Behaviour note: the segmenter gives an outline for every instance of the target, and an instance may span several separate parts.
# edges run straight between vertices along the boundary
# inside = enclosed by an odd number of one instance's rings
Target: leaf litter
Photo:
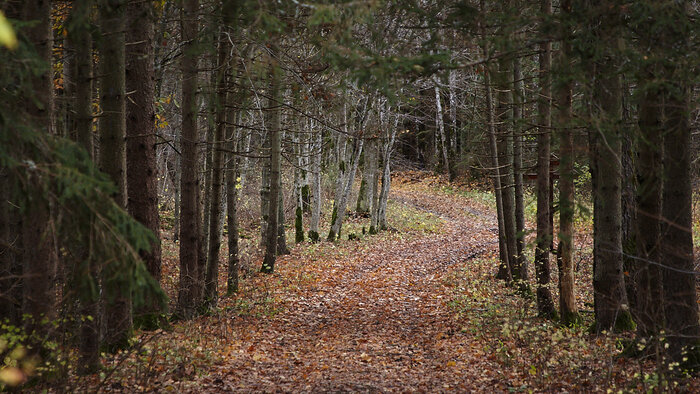
[[[654,390],[659,384],[653,361],[617,358],[624,335],[590,335],[585,327],[565,328],[537,317],[534,303],[494,278],[497,267],[497,226],[492,208],[482,200],[451,191],[440,177],[414,171],[397,174],[393,180],[389,218],[395,229],[359,240],[296,245],[290,255],[279,257],[274,275],[248,273],[237,296],[221,298],[217,312],[175,325],[171,332],[141,333],[134,351],[108,359],[107,366],[114,372],[71,381],[77,387],[113,391],[184,392],[589,392]],[[671,388],[680,391],[700,387],[697,379],[676,381]],[[588,277],[578,278],[577,285],[586,288]]]

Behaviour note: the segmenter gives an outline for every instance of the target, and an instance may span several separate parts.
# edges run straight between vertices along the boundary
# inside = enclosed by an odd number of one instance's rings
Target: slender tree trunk
[[[501,179],[501,193],[503,212],[503,221],[506,249],[508,253],[507,259],[510,272],[514,280],[520,280],[521,267],[517,266],[518,257],[517,246],[517,235],[515,221],[515,211],[514,180],[512,162],[513,153],[512,149],[513,145],[511,128],[512,122],[512,94],[509,79],[512,75],[512,60],[501,56],[498,63],[499,69],[497,75],[498,99],[497,117],[499,140],[497,145],[498,153],[499,172]],[[526,286],[521,282],[523,291]]]
[[[264,247],[267,237],[267,231],[269,223],[270,185],[270,157],[261,159],[262,164],[263,162],[261,173],[261,189],[260,187],[261,202],[260,206],[261,212],[261,245]],[[266,118],[268,118],[265,124],[265,129],[268,135],[262,137],[261,151],[262,155],[270,155],[270,146],[269,129],[272,123],[270,114],[265,114]]]
[[[499,251],[500,259],[498,272],[496,277],[511,282],[512,280],[512,275],[508,261],[508,256],[507,247],[505,241],[505,233],[502,192],[500,169],[498,161],[498,153],[495,122],[496,118],[493,103],[493,98],[490,73],[490,70],[484,74],[484,82],[486,93],[487,120],[489,133],[489,146],[491,158],[492,172],[494,192],[496,199],[498,225]],[[488,57],[488,51],[484,48],[485,55]]]
[[[199,303],[198,297],[200,293],[198,267],[200,244],[199,189],[199,156],[197,146],[199,138],[197,123],[197,79],[198,75],[197,66],[198,61],[196,52],[197,48],[198,17],[199,5],[199,0],[184,0],[182,12],[182,25],[183,55],[181,60],[182,78],[182,113],[181,156],[182,170],[181,177],[180,248],[180,279],[178,293],[178,312],[181,318],[190,319],[196,314],[196,309]]]
[[[234,155],[230,153],[228,159],[232,168],[227,169],[226,174],[227,200],[227,217],[228,239],[228,264],[227,287],[227,295],[231,295],[238,292],[239,284],[239,245],[237,205],[238,195],[236,180],[237,170],[238,166]],[[235,144],[229,141],[229,146]]]
[[[284,200],[284,196],[281,179],[281,174],[279,175],[277,189],[278,187],[278,213],[277,236],[277,255],[286,255],[290,254],[286,241],[285,223]]]
[[[126,167],[125,142],[126,130],[125,39],[127,2],[123,0],[111,0],[100,8],[102,34],[100,43],[101,103],[103,114],[100,120],[100,168],[117,186],[117,192],[113,197],[119,206],[126,208]],[[104,337],[105,346],[112,351],[126,347],[132,334],[132,316],[131,295],[128,289],[116,288],[111,279],[116,273],[112,265],[106,264],[103,270],[106,330]]]
[[[448,154],[448,143],[444,123],[444,117],[441,100],[440,94],[440,90],[436,82],[434,87],[436,104],[436,122],[440,137],[442,152],[442,156],[445,174],[447,174],[449,179],[450,170]]]
[[[514,81],[513,88],[513,124],[514,128],[513,133],[513,161],[514,183],[515,213],[516,239],[516,266],[520,267],[520,279],[526,282],[528,278],[527,261],[524,254],[525,244],[524,192],[523,187],[522,136],[523,105],[524,93],[521,70],[520,61],[516,54],[513,60],[513,77]]]
[[[456,158],[458,150],[459,132],[457,122],[457,85],[457,70],[450,70],[448,75],[449,95],[449,108],[450,130],[450,156]],[[453,159],[451,161],[452,165],[449,170],[450,176],[450,181],[452,181],[456,174],[456,164]]]
[[[323,140],[322,131],[320,127],[316,133],[313,129],[314,123],[313,118],[310,122],[310,131],[314,140],[312,151],[313,159],[312,171],[313,175],[312,185],[313,201],[312,214],[309,233],[309,237],[313,243],[319,239],[319,228],[322,204],[321,187],[321,168]]]
[[[379,197],[377,212],[377,226],[379,230],[386,230],[388,227],[386,216],[387,206],[391,183],[391,155],[393,151],[396,136],[398,129],[399,116],[396,116],[393,127],[389,130],[385,144],[383,158],[382,185],[381,191]]]
[[[566,325],[571,325],[579,322],[578,310],[576,305],[573,256],[575,191],[574,186],[574,167],[575,157],[572,128],[572,96],[573,84],[568,74],[571,66],[569,56],[571,50],[569,41],[571,32],[565,24],[561,28],[561,47],[557,57],[557,65],[559,76],[562,80],[557,85],[557,129],[560,140],[560,170],[559,193],[560,226],[559,237],[559,303],[562,322]],[[562,20],[571,14],[571,0],[562,0],[560,4]]]
[[[229,62],[228,57],[231,47],[229,39],[222,30],[219,40],[216,85],[216,98],[215,102],[216,120],[212,144],[211,183],[210,197],[208,253],[205,283],[205,294],[204,298],[205,306],[209,308],[215,307],[218,301],[218,288],[219,258],[221,242],[221,234],[220,230],[223,171],[223,151],[226,123],[226,116],[228,112],[226,105],[228,101],[228,84]],[[229,25],[229,18],[224,18],[224,26]]]
[[[149,252],[142,252],[141,256],[149,272],[156,281],[160,282],[161,270],[160,222],[158,208],[158,172],[156,158],[156,138],[155,121],[153,52],[155,10],[151,3],[134,0],[130,0],[127,9],[128,25],[126,39],[129,44],[126,56],[126,88],[129,94],[126,106],[127,113],[126,128],[127,138],[126,147],[127,183],[128,199],[127,204],[129,212],[135,219],[151,230],[156,237]],[[153,301],[147,300],[143,309],[137,312],[145,327],[153,327],[154,320],[161,311],[160,306]]]
[[[280,84],[282,80],[281,71],[275,57],[278,53],[276,44],[271,44],[271,51],[269,69],[271,106],[270,123],[268,126],[268,131],[270,142],[270,185],[268,219],[265,243],[265,252],[261,272],[268,273],[274,272],[274,266],[277,254],[278,238],[278,231],[280,180],[281,142],[281,109],[280,105],[282,102]]]
[[[237,182],[237,177],[239,173],[239,159],[233,152],[237,151],[240,143],[240,132],[237,132],[234,123],[240,123],[242,113],[238,109],[229,108],[227,120],[227,140],[226,145],[229,151],[227,158],[228,168],[226,169],[225,178],[227,191],[226,195],[227,213],[228,243],[227,295],[231,295],[238,292],[239,286],[239,239],[238,216],[238,190],[240,186]],[[232,101],[232,94],[228,94],[228,100]]]
[[[637,206],[636,202],[637,190],[637,180],[635,176],[635,164],[638,151],[637,140],[638,131],[631,111],[630,94],[630,85],[623,74],[622,95],[623,121],[621,154],[622,178],[621,205],[622,214],[621,223],[621,235],[623,242],[623,268],[625,275],[626,294],[630,312],[633,318],[638,309],[637,302],[638,298],[635,278],[638,274],[638,265],[636,261],[636,236]]]
[[[342,226],[342,223],[346,214],[347,205],[354,181],[355,176],[359,163],[362,152],[364,140],[360,139],[356,139],[354,144],[355,146],[351,167],[348,171],[347,180],[341,193],[337,199],[331,226],[328,237],[328,241],[334,241],[339,238]]]
[[[550,131],[551,121],[551,42],[547,40],[540,44],[539,67],[539,84],[540,91],[538,101],[538,123],[539,127],[537,139],[537,237],[535,255],[535,266],[537,282],[537,297],[538,311],[541,316],[548,318],[556,317],[556,311],[549,286],[550,282],[550,247],[552,239],[552,232],[550,214],[550,145],[551,135]],[[552,15],[552,0],[541,0],[542,14],[547,15]]]

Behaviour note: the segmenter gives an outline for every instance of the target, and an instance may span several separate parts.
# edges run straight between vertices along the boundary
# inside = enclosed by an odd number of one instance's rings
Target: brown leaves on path
[[[472,351],[479,348],[460,328],[448,303],[454,295],[444,279],[452,268],[492,247],[495,241],[490,222],[472,217],[469,222],[451,216],[458,207],[454,204],[436,206],[429,209],[413,204],[436,215],[444,215],[442,229],[437,235],[385,233],[360,244],[348,241],[337,245],[325,244],[312,256],[305,256],[298,250],[280,261],[279,270],[273,277],[261,279],[268,282],[279,281],[283,278],[314,277],[291,292],[286,291],[284,286],[275,290],[276,296],[284,304],[283,311],[271,317],[238,317],[233,328],[244,339],[232,343],[228,358],[200,383],[199,388],[258,392],[319,391],[401,392],[472,391],[480,387],[492,387],[499,379],[495,366],[479,352]],[[413,198],[412,191],[399,188],[392,197],[397,200]]]
[[[388,221],[396,228],[358,241],[298,245],[289,256],[279,257],[275,275],[248,274],[238,295],[222,299],[217,313],[177,324],[173,333],[165,333],[144,352],[142,362],[133,357],[116,373],[122,380],[118,387],[129,387],[133,391],[214,392],[580,392],[615,390],[645,390],[654,387],[653,362],[618,359],[620,337],[589,335],[583,327],[568,330],[536,317],[533,301],[519,295],[496,279],[497,227],[487,193],[467,194],[462,190],[447,189],[438,178],[409,172],[395,177]],[[347,227],[359,228],[361,224],[348,222]],[[697,380],[684,383],[691,388]]]

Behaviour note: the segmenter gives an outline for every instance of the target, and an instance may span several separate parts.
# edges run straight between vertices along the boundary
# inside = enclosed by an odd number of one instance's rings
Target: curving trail
[[[194,391],[296,392],[424,392],[490,390],[501,380],[495,371],[499,369],[486,357],[483,345],[462,330],[448,303],[455,291],[448,283],[451,273],[467,264],[469,260],[495,248],[494,219],[480,207],[468,206],[466,200],[443,195],[427,195],[408,184],[399,184],[391,196],[393,200],[440,216],[443,222],[442,230],[436,234],[423,234],[403,239],[396,235],[377,237],[372,241],[357,244],[358,250],[335,259],[305,263],[314,265],[314,280],[299,280],[295,290],[277,294],[285,302],[283,311],[270,317],[259,318],[247,317],[236,318],[232,325],[239,338],[231,344],[228,358],[190,389]],[[294,264],[304,257],[294,254],[281,260],[279,278],[292,276],[303,277],[305,268]]]

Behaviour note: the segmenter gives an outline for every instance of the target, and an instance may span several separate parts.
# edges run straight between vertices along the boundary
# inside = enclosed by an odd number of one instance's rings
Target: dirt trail
[[[495,370],[483,353],[481,345],[462,331],[448,303],[453,293],[445,281],[452,271],[470,259],[495,246],[494,223],[491,216],[455,198],[432,196],[398,187],[392,196],[394,200],[439,215],[444,221],[443,232],[404,239],[395,238],[372,243],[366,249],[347,258],[330,261],[315,280],[304,282],[295,294],[284,294],[284,311],[271,317],[239,319],[234,323],[234,331],[240,334],[240,340],[232,344],[231,356],[198,384],[197,390],[209,391],[288,392],[426,392],[483,390],[498,381],[498,376],[489,376]],[[284,258],[279,265],[281,278],[286,275]],[[285,259],[300,258],[294,255]]]

